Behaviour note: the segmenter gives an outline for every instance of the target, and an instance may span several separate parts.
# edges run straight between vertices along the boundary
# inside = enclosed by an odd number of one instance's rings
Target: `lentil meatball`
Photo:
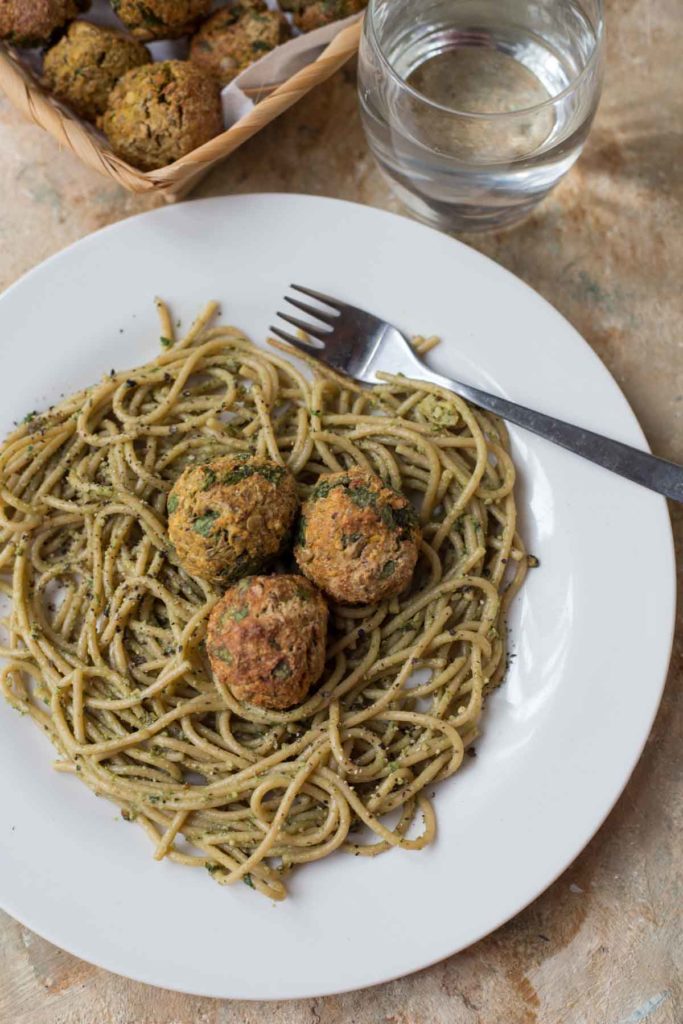
[[[66,103],[77,113],[86,119],[94,121],[105,111],[109,94],[120,77],[130,69],[149,63],[151,59],[146,47],[141,43],[114,30],[82,21],[72,23],[63,38],[46,53],[44,60],[44,75],[46,83],[58,99]]]
[[[107,108],[99,122],[115,153],[134,166],[146,171],[161,168],[188,154],[223,130],[222,110],[218,86],[213,78],[189,62],[173,60],[154,63],[128,71],[118,82],[109,96]]]
[[[409,501],[374,474],[357,467],[346,471],[323,476],[302,508],[295,554],[296,560],[303,573],[338,602],[350,604],[373,604],[400,593],[410,582],[418,558],[420,533],[416,513]]]
[[[302,702],[324,670],[328,609],[322,594],[302,576],[247,577],[231,588],[213,608],[208,625],[207,650],[215,680],[229,688],[236,699],[270,709],[285,709]]]
[[[56,31],[62,28],[82,11],[88,8],[90,0],[0,0],[0,37],[18,46],[26,47],[42,45],[48,43]]]
[[[295,24],[304,32],[310,31],[350,16],[363,10],[367,5],[367,0],[281,0],[281,8],[293,12]]]
[[[150,40],[178,38],[191,33],[202,18],[210,12],[211,0],[111,0],[113,8],[120,19],[136,38],[146,41]]]
[[[263,0],[241,0],[241,2],[220,9],[203,24],[192,40],[190,51],[190,60],[212,74],[222,86],[227,84],[248,66],[289,38],[291,34],[289,24],[281,13],[268,10]]]
[[[256,572],[271,558],[280,553],[291,534],[291,528],[298,506],[296,483],[291,473],[271,460],[247,455],[227,455],[205,465],[186,469],[175,484],[168,499],[169,533],[180,562],[189,573],[213,582],[227,584],[247,574]]]

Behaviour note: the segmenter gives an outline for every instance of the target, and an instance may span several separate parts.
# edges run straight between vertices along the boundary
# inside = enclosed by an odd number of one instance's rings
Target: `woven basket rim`
[[[103,136],[58,103],[43,87],[13,48],[0,40],[0,86],[14,107],[28,119],[46,131],[87,165],[132,192],[160,192],[172,201],[187,193],[214,164],[226,157],[342,66],[357,51],[362,25],[361,19],[340,31],[316,59],[285,81],[278,84],[243,117],[229,128],[182,158],[160,169],[144,172],[132,166],[112,152]]]

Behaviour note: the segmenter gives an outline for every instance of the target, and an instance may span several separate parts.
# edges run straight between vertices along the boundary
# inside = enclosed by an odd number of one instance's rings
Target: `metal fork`
[[[679,502],[683,502],[683,467],[627,445],[545,414],[529,409],[456,380],[447,378],[433,371],[420,359],[403,334],[394,326],[363,310],[321,293],[301,286],[291,285],[292,289],[322,304],[325,309],[286,295],[284,300],[318,322],[311,324],[281,311],[276,315],[314,340],[309,342],[277,327],[270,327],[274,335],[309,356],[313,356],[337,371],[366,384],[377,384],[376,373],[381,370],[429,382],[454,392],[465,400],[563,447],[615,473]]]

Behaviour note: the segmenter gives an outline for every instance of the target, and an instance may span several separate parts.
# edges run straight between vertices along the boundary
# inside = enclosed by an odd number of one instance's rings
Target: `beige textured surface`
[[[61,952],[0,914],[0,1024],[386,1024],[640,1024],[679,1024],[683,1019],[680,724],[683,669],[683,625],[681,620],[665,699],[643,758],[617,807],[590,846],[554,886],[511,923],[466,952],[417,975],[376,989],[330,999],[267,1005],[194,999],[127,982]],[[473,242],[541,292],[583,333],[620,382],[658,453],[683,462],[683,353],[681,279],[683,264],[683,157],[680,64],[683,39],[679,0],[614,0],[609,5],[609,75],[602,107],[584,158],[553,197],[521,228]],[[0,98],[0,287],[66,244],[103,225],[150,207],[151,201],[131,198],[87,171],[35,129],[23,125]],[[367,155],[357,118],[352,71],[346,71],[210,175],[198,194],[277,190],[325,193],[391,208],[395,207]],[[683,513],[674,509],[679,561],[683,544]]]

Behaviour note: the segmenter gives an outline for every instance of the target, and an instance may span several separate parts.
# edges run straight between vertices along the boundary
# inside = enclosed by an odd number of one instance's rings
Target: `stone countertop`
[[[681,614],[665,698],[642,759],[618,804],[586,850],[550,889],[510,923],[465,952],[416,975],[380,987],[338,997],[277,1004],[226,1002],[185,996],[126,981],[60,951],[8,917],[0,914],[0,1024],[367,1024],[642,1024],[679,1024],[683,1020],[681,795],[680,736],[683,632]],[[678,0],[608,0],[608,74],[602,106],[583,158],[552,197],[518,229],[466,240],[528,282],[573,323],[611,370],[635,410],[655,452],[683,463],[683,305],[680,281],[683,262],[683,114],[680,69],[683,34]],[[97,228],[157,205],[157,201],[130,196],[87,170],[39,130],[23,122],[0,97],[0,290],[52,253]],[[368,156],[357,115],[353,70],[349,67],[211,173],[195,194],[200,196],[257,191],[295,191],[332,195],[392,209],[397,208]],[[679,565],[683,543],[683,509],[672,507]]]

